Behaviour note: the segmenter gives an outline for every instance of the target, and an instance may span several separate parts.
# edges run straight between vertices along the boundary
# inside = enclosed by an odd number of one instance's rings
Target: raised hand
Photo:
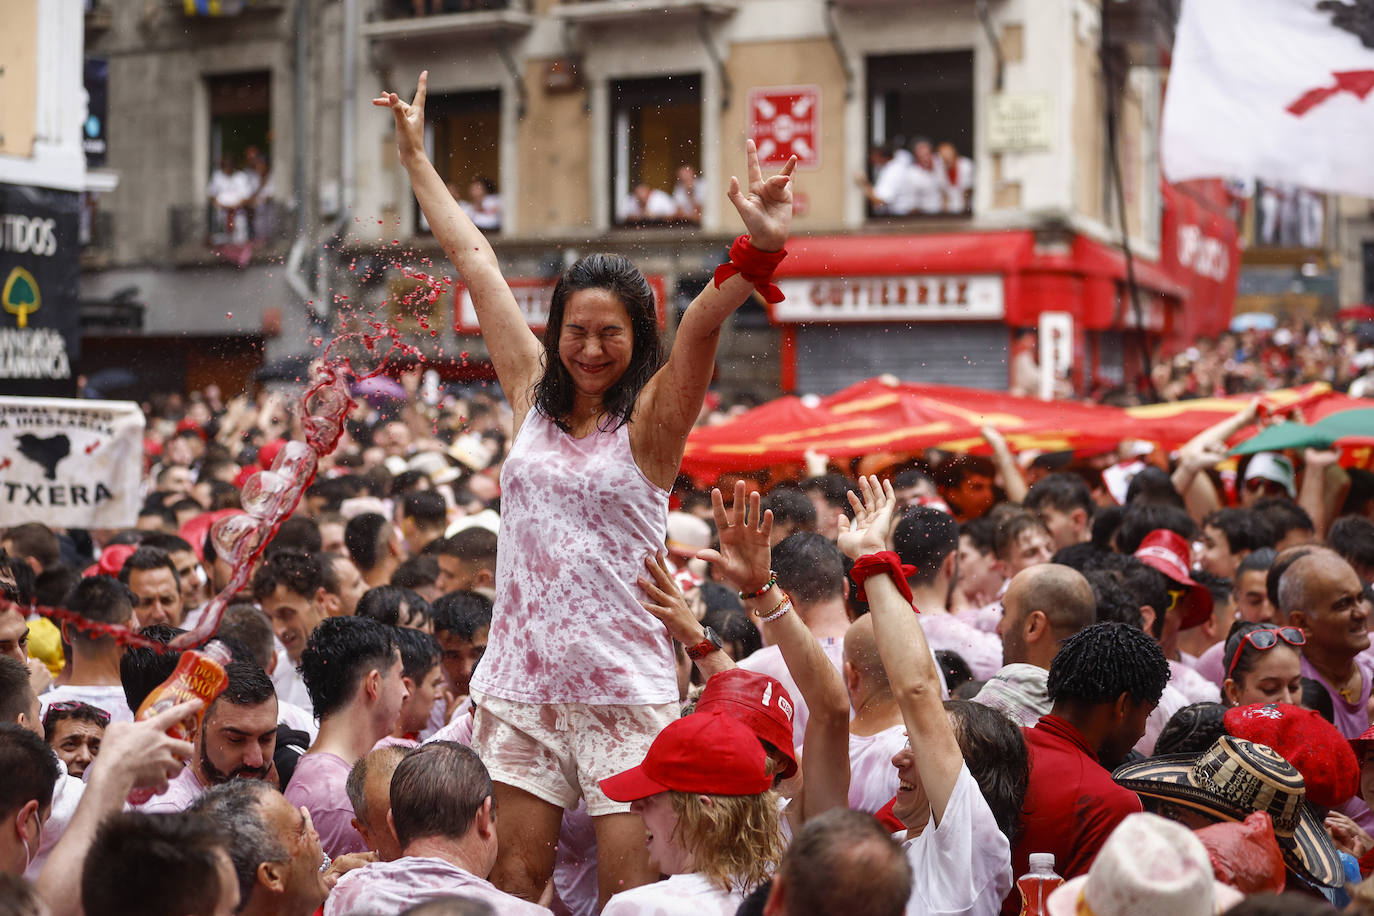
[[[755,248],[764,251],[777,251],[784,247],[789,233],[793,207],[791,177],[797,162],[796,157],[791,157],[778,174],[765,179],[760,168],[756,147],[751,139],[746,144],[748,183],[747,193],[742,190],[738,178],[732,175],[728,196],[744,222]]]
[[[866,554],[887,550],[886,539],[897,502],[891,482],[887,480],[880,481],[875,475],[859,478],[862,499],[850,490],[847,495],[854,512],[853,522],[841,514],[839,522],[838,546],[847,557],[855,559]]]
[[[427,71],[422,71],[419,77],[417,90],[411,103],[407,104],[393,92],[385,92],[380,96],[373,99],[374,106],[391,108],[395,121],[397,148],[402,164],[415,157],[424,155],[424,106],[427,89]]]
[[[721,491],[717,488],[712,490],[713,515],[718,531],[720,550],[707,549],[698,553],[697,557],[713,564],[727,581],[743,592],[753,592],[763,587],[770,578],[770,539],[773,522],[772,510],[760,512],[760,494],[756,491],[746,496],[745,482],[737,481],[733,503],[728,515],[724,507]]]

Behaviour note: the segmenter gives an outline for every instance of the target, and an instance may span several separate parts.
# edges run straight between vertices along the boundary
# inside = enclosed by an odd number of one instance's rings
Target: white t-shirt
[[[25,877],[32,881],[36,881],[44,863],[70,823],[84,792],[85,784],[81,779],[69,775],[65,764],[59,757],[58,762],[59,776],[55,786],[49,816],[43,824],[41,840],[32,860],[24,872]]]
[[[1153,756],[1155,744],[1164,727],[1172,716],[1179,710],[1191,704],[1188,698],[1170,683],[1166,685],[1158,705],[1147,717],[1145,733],[1133,748],[1144,756]]]
[[[1187,699],[1189,704],[1209,702],[1213,703],[1222,702],[1219,687],[1183,661],[1169,660],[1170,674],[1169,684],[1179,691]]]
[[[283,701],[298,707],[313,717],[313,705],[302,677],[285,652],[284,648],[279,648],[276,657],[276,664],[271,676],[279,703]]]
[[[873,195],[883,201],[883,211],[890,215],[908,215],[917,208],[918,179],[914,172],[914,161],[911,153],[906,150],[897,150],[892,159],[881,167],[876,174],[873,186]]]
[[[945,197],[945,182],[941,175],[939,165],[928,171],[913,162],[912,173],[916,187],[916,211],[922,213],[939,213],[944,209]]]
[[[485,902],[500,916],[548,916],[548,909],[504,893],[485,880],[443,859],[407,856],[391,862],[375,862],[349,872],[340,878],[324,903],[324,916],[360,916],[381,913],[397,913],[428,900],[449,895],[472,898]]]
[[[995,635],[979,630],[953,614],[942,612],[920,614],[919,619],[931,650],[947,650],[957,653],[968,665],[975,680],[986,680],[994,675],[1002,666],[1003,656],[1001,639]]]
[[[906,745],[905,726],[897,725],[868,736],[849,735],[850,779],[848,802],[850,809],[874,814],[896,795],[900,780],[891,758]]]
[[[601,916],[733,916],[744,899],[745,893],[724,891],[712,884],[704,875],[693,873],[670,876],[665,880],[623,891],[611,897],[603,911]]]
[[[59,702],[83,702],[109,713],[111,722],[133,722],[134,716],[130,709],[122,685],[73,685],[67,684],[53,687],[40,696],[40,719],[44,717],[49,706]]]
[[[941,822],[903,845],[913,873],[912,895],[907,904],[906,916],[926,916],[931,913],[947,916],[997,916],[1013,882],[1009,841],[998,828],[992,812],[966,765],[963,765]]]
[[[137,807],[140,812],[151,814],[183,813],[206,789],[195,774],[192,766],[186,765],[178,776],[170,780],[168,787],[163,793],[156,795]]]
[[[677,206],[672,196],[666,191],[655,188],[650,191],[647,201],[642,205],[638,199],[632,194],[624,201],[624,220],[643,219],[671,219],[677,215]]]

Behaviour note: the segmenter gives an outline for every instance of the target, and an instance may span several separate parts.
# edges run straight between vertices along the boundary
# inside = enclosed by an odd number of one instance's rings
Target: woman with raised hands
[[[992,710],[976,710],[974,715],[942,701],[939,675],[922,630],[907,579],[915,570],[903,564],[884,542],[897,501],[890,482],[860,477],[861,498],[850,492],[854,521],[840,517],[839,547],[855,563],[850,574],[869,604],[881,660],[905,723],[909,745],[892,758],[901,782],[893,813],[908,827],[906,854],[913,871],[912,893],[906,914],[997,914],[1012,884],[1010,840],[1027,777],[1026,750],[1015,727]],[[993,799],[984,798],[983,783],[1010,788]],[[987,748],[1000,747],[1000,753],[989,754]]]
[[[598,837],[600,898],[658,877],[648,863],[641,820],[600,792],[599,780],[640,762],[659,731],[678,715],[672,645],[657,620],[640,606],[636,581],[645,555],[665,543],[668,493],[710,381],[721,325],[757,289],[772,302],[782,297],[770,277],[783,256],[792,214],[791,159],[779,174],[764,179],[753,144],[747,144],[747,183],[732,178],[728,195],[748,231],[731,246],[730,258],[683,315],[666,356],[660,343],[654,296],[643,275],[625,257],[590,254],[568,268],[556,285],[542,342],[529,329],[489,244],[453,198],[423,151],[426,74],[422,73],[412,103],[388,92],[373,101],[393,113],[399,157],[428,223],[469,290],[494,369],[514,414],[516,435],[502,471],[502,528],[493,616],[486,652],[472,679],[475,714],[473,742],[496,783],[499,853],[491,878],[502,890],[536,900],[551,876],[562,811],[584,798]]]

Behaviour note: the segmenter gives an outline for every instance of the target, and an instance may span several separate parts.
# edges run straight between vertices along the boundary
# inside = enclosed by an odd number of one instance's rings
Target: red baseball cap
[[[771,789],[772,777],[767,773],[766,756],[760,743],[746,726],[727,715],[694,713],[670,724],[654,740],[643,762],[635,767],[600,781],[600,786],[605,795],[615,801],[631,802],[669,791],[734,796],[755,795]]]
[[[1188,629],[1202,624],[1213,613],[1213,599],[1210,589],[1190,578],[1188,563],[1189,551],[1188,544],[1182,536],[1168,529],[1156,529],[1145,536],[1134,556],[1148,566],[1162,573],[1175,583],[1185,586],[1187,590],[1180,629]]]
[[[103,548],[98,562],[84,570],[83,576],[104,575],[117,578],[126,560],[136,549],[136,545],[120,544]]]
[[[706,684],[695,708],[697,714],[723,714],[741,722],[753,731],[757,738],[775,748],[784,759],[784,765],[778,774],[788,779],[798,771],[795,756],[793,725],[795,709],[788,691],[780,681],[767,675],[740,668],[734,668],[713,675]]]
[[[1374,726],[1372,726],[1359,736],[1348,741],[1348,742],[1356,756],[1358,761],[1362,763],[1365,753],[1369,748],[1374,739]]]
[[[1339,731],[1316,712],[1288,704],[1253,704],[1228,710],[1224,717],[1224,727],[1229,735],[1267,746],[1287,760],[1302,774],[1306,787],[1306,798],[1319,806],[1329,808],[1343,804],[1359,790],[1360,765],[1349,743]]]

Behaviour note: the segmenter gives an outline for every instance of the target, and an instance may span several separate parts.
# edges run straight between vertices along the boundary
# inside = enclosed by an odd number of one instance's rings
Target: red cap
[[[117,578],[126,560],[136,549],[136,545],[121,544],[103,548],[98,562],[84,571],[83,576],[105,575]]]
[[[1356,738],[1352,739],[1348,742],[1356,756],[1358,761],[1362,761],[1366,751],[1369,749],[1371,742],[1374,742],[1374,726],[1372,726]]]
[[[707,681],[694,712],[701,714],[723,714],[741,722],[752,730],[758,739],[774,747],[783,756],[785,763],[779,775],[788,779],[797,772],[794,744],[794,707],[789,693],[781,682],[767,675],[740,668],[733,668],[714,675]]]
[[[242,509],[229,508],[199,514],[188,521],[181,527],[179,533],[182,538],[190,543],[199,561],[205,563],[204,544],[210,529],[214,523],[227,516],[239,514],[244,514]]]
[[[175,431],[178,433],[188,430],[192,430],[204,441],[208,438],[206,433],[202,426],[189,418],[184,418],[176,424]]]
[[[725,715],[696,713],[673,722],[655,738],[641,765],[599,781],[605,795],[615,801],[630,802],[668,791],[736,796],[760,794],[772,787],[772,778],[767,772],[766,755],[751,731],[741,723]]]
[[[1340,732],[1316,712],[1288,704],[1254,704],[1228,710],[1224,717],[1224,726],[1230,735],[1270,747],[1294,766],[1302,774],[1306,787],[1305,798],[1320,806],[1329,808],[1340,805],[1355,795],[1359,788],[1360,770],[1354,751]]]
[[[1187,629],[1200,625],[1210,617],[1213,611],[1213,598],[1209,589],[1192,579],[1189,574],[1188,559],[1189,553],[1188,544],[1182,536],[1168,529],[1156,529],[1145,536],[1134,556],[1150,567],[1162,573],[1172,581],[1186,587],[1187,593],[1180,629]]]
[[[235,477],[233,484],[241,490],[252,475],[264,469],[256,464],[244,465]]]

